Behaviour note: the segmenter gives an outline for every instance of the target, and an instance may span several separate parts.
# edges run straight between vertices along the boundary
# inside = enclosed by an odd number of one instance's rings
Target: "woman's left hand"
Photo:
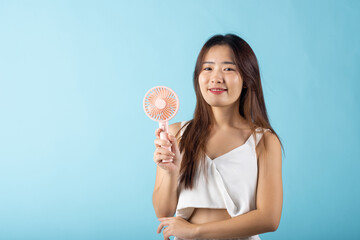
[[[192,224],[187,221],[181,217],[177,216],[178,217],[167,217],[159,218],[157,219],[161,222],[157,230],[157,233],[160,233],[163,227],[167,226],[163,231],[164,240],[170,240],[169,236],[175,236],[179,238],[188,239],[196,238],[195,237],[196,229],[197,225],[196,224]]]

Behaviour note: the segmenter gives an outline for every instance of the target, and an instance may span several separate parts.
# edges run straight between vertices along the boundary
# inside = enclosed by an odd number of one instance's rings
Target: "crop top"
[[[209,208],[226,209],[230,216],[234,217],[256,209],[256,192],[258,172],[256,150],[256,146],[260,140],[263,134],[259,132],[260,128],[256,128],[256,144],[253,135],[248,138],[244,144],[218,157],[211,159],[205,154],[205,164],[207,171],[207,181],[204,173],[201,161],[196,173],[194,181],[194,186],[192,190],[181,187],[178,181],[178,186],[180,190],[178,202],[176,210],[176,216],[180,216],[187,220],[192,214],[195,208]],[[261,239],[256,235],[251,237],[241,239]],[[182,121],[181,127],[187,122]],[[185,130],[182,128],[181,136]],[[266,131],[271,129],[263,129]]]

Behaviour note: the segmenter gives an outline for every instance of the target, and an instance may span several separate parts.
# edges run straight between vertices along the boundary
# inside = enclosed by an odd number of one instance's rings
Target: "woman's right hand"
[[[166,171],[170,174],[176,173],[177,175],[179,172],[180,165],[181,159],[180,152],[178,146],[177,141],[175,137],[169,133],[167,134],[169,140],[166,140],[160,139],[160,132],[164,130],[160,128],[158,128],[155,132],[156,138],[154,142],[156,149],[154,153],[154,162],[160,167]],[[162,162],[162,159],[163,160],[167,161],[172,160],[171,162]],[[171,145],[171,151],[167,150]]]

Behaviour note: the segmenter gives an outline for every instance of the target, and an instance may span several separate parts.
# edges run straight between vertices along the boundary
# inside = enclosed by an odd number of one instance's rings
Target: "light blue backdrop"
[[[142,107],[143,96],[149,88],[159,85],[169,86],[179,94],[180,110],[170,123],[192,119],[195,103],[192,76],[197,55],[204,42],[214,34],[234,33],[244,38],[252,47],[258,57],[266,103],[271,123],[280,136],[285,148],[283,159],[284,202],[281,222],[277,232],[259,235],[263,239],[354,239],[359,237],[359,159],[360,47],[360,1],[346,1],[244,1],[69,1],[0,1],[0,239],[52,240],[73,239],[81,240],[104,239],[162,239],[162,234],[156,234],[158,223],[152,205],[152,191],[154,186],[156,166],[153,161],[155,130],[158,125],[146,116]]]

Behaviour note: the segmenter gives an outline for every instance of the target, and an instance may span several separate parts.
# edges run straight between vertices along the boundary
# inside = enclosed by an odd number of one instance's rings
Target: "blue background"
[[[244,38],[251,46],[258,57],[266,103],[271,123],[284,144],[283,167],[284,201],[281,223],[277,231],[260,235],[261,239],[354,239],[359,237],[359,157],[360,49],[360,1],[285,1],[208,1],[69,1],[0,1],[0,239],[162,239],[162,234],[156,234],[158,222],[153,209],[152,200],[156,166],[153,161],[155,129],[159,126],[145,115],[142,105],[143,96],[152,86],[165,85],[176,91],[180,100],[180,111],[170,123],[192,119],[195,104],[192,77],[197,55],[205,41],[214,34],[234,33]]]

